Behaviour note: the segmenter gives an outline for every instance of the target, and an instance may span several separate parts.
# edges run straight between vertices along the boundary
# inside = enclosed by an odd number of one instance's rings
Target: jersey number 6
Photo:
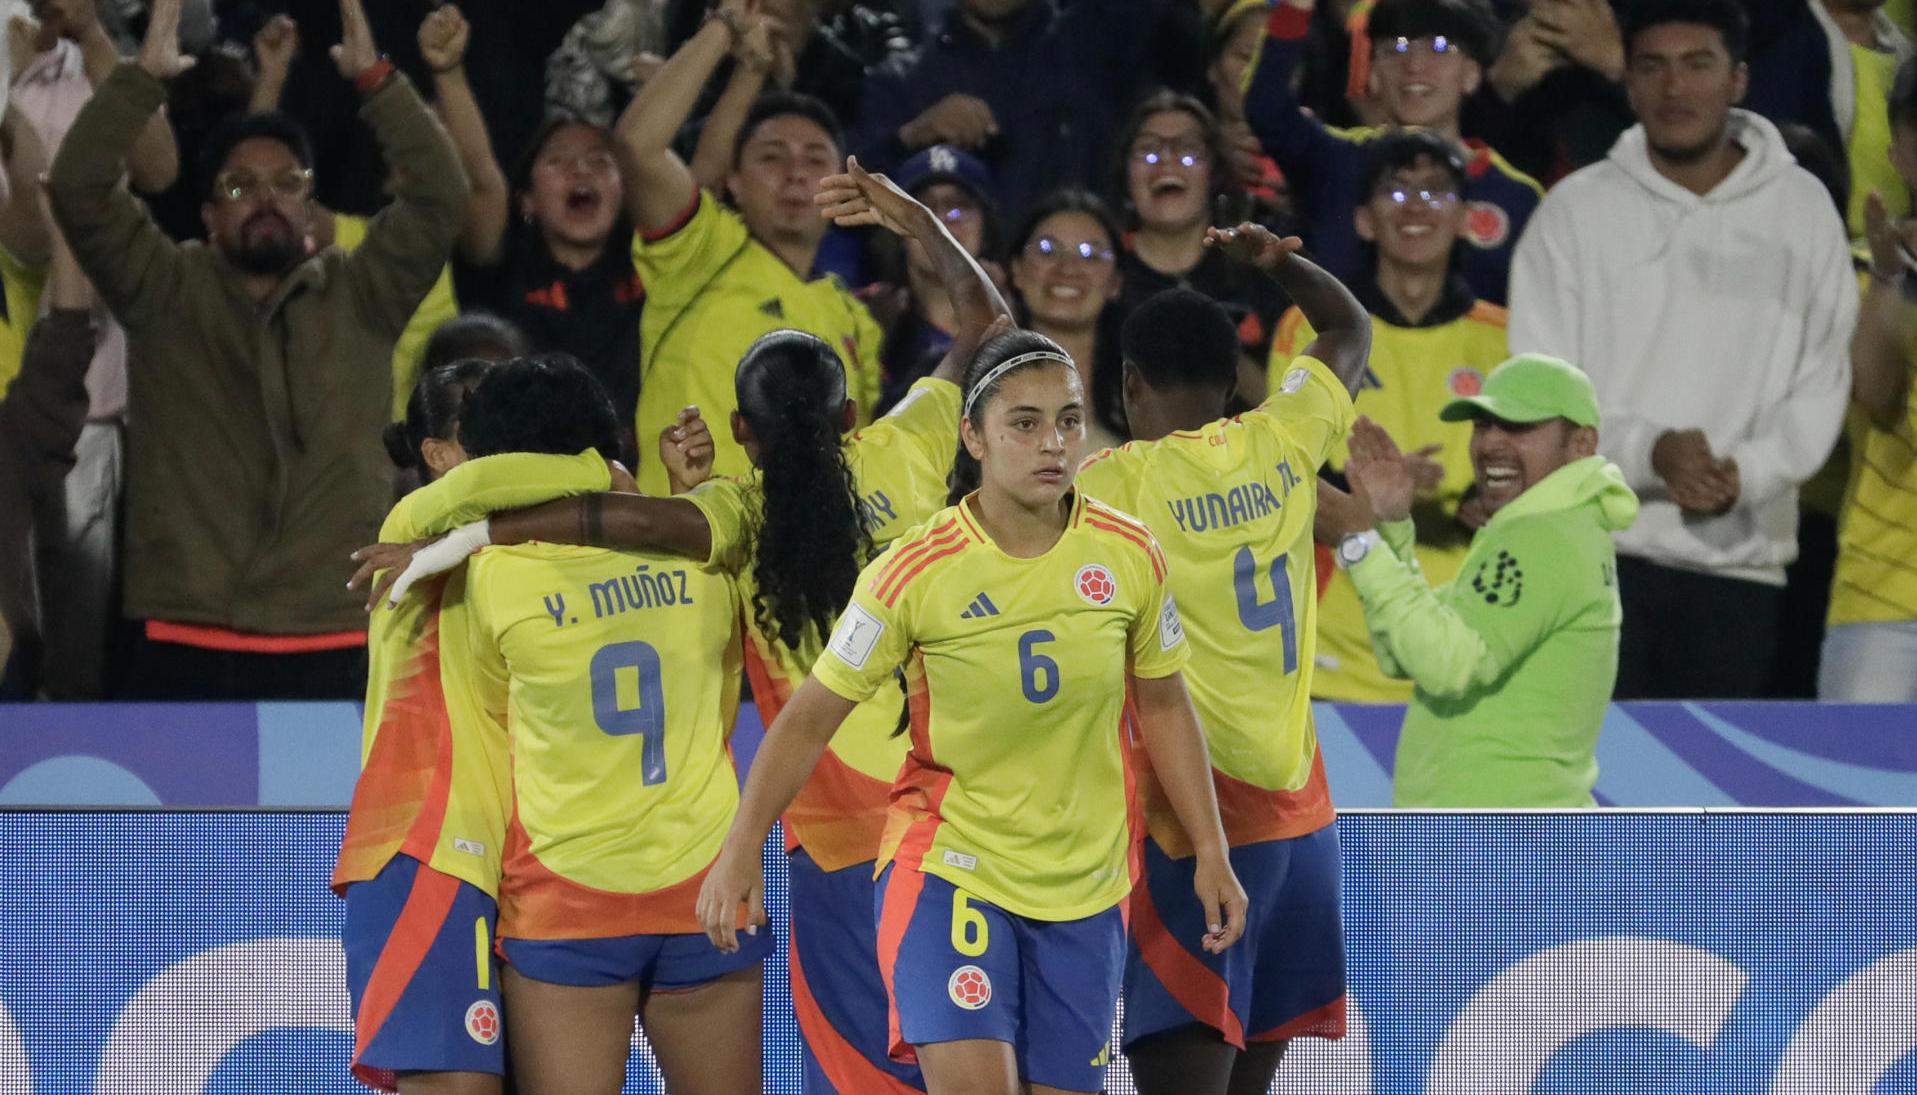
[[[605,734],[615,736],[638,734],[642,736],[641,776],[643,785],[649,786],[665,782],[667,775],[664,735],[666,726],[660,661],[655,649],[645,642],[629,641],[605,645],[594,654],[590,666],[593,713],[599,728]],[[626,669],[636,672],[637,707],[622,707],[620,701],[619,677]]]
[[[1026,632],[1018,640],[1022,688],[1025,699],[1035,704],[1047,702],[1057,694],[1060,686],[1060,676],[1057,663],[1048,656],[1035,652],[1039,644],[1055,641],[1055,636],[1048,630],[1039,629]]]
[[[1234,558],[1234,581],[1239,618],[1247,630],[1257,632],[1280,626],[1284,662],[1283,673],[1289,675],[1297,670],[1297,641],[1291,585],[1288,570],[1288,555],[1280,555],[1269,564],[1268,572],[1274,596],[1271,601],[1263,601],[1257,585],[1258,565],[1250,547],[1241,547]]]

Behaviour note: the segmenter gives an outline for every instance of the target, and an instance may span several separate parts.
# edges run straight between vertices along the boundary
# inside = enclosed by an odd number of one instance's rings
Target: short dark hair
[[[1235,327],[1225,310],[1210,297],[1189,288],[1177,287],[1154,294],[1132,311],[1123,324],[1121,339],[1123,360],[1155,388],[1202,388],[1229,392],[1235,385],[1242,351]]]
[[[314,156],[310,137],[299,121],[281,111],[232,114],[215,125],[202,144],[198,160],[200,191],[203,198],[212,198],[216,179],[235,148],[247,139],[264,139],[276,141],[287,147],[301,166],[309,169],[313,166]]]
[[[447,319],[434,330],[422,351],[422,369],[430,369],[453,361],[475,358],[496,361],[525,356],[531,351],[528,339],[516,325],[497,315],[482,311],[470,311]]]
[[[1887,97],[1890,120],[1893,126],[1917,127],[1917,57],[1911,57],[1899,65]]]
[[[424,472],[426,466],[420,448],[427,438],[451,440],[457,432],[460,410],[468,393],[493,365],[493,361],[475,358],[463,358],[427,366],[423,369],[408,399],[404,418],[385,427],[381,438],[388,454],[397,469]]]
[[[1634,0],[1625,7],[1620,19],[1621,36],[1627,60],[1633,52],[1636,40],[1643,31],[1668,24],[1697,24],[1717,29],[1733,64],[1746,60],[1749,34],[1749,17],[1739,0]]]
[[[620,451],[619,420],[608,394],[598,380],[572,355],[557,353],[512,359],[492,366],[467,396],[459,415],[459,441],[471,457],[517,452],[571,455],[592,448],[608,459],[617,459]]]
[[[1390,129],[1364,145],[1366,158],[1363,188],[1356,198],[1362,204],[1395,172],[1413,167],[1420,158],[1427,158],[1448,173],[1461,194],[1467,188],[1469,180],[1466,158],[1462,149],[1454,142],[1433,130],[1421,128]]]
[[[1374,42],[1399,38],[1414,39],[1443,36],[1480,64],[1489,64],[1496,56],[1499,33],[1494,15],[1482,0],[1378,0],[1366,19],[1365,33]]]
[[[823,129],[838,150],[843,151],[846,146],[841,124],[829,105],[813,96],[789,92],[776,91],[761,95],[752,105],[734,140],[732,163],[736,167],[740,161],[744,149],[763,124],[774,118],[795,115],[811,121]]]

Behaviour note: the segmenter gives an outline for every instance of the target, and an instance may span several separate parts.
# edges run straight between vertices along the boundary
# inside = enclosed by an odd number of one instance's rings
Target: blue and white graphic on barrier
[[[346,806],[359,768],[360,705],[268,703],[139,705],[0,705],[0,805]],[[1600,804],[1631,806],[1917,806],[1917,706],[1726,703],[1630,703],[1610,707],[1598,747]],[[1402,707],[1318,704],[1313,706],[1334,802],[1345,808],[1386,807]],[[743,768],[764,732],[754,706],[745,704],[733,740]]]
[[[1605,812],[1503,815],[1390,813],[1347,816],[1342,824],[1351,1033],[1342,1043],[1300,1042],[1288,1057],[1274,1091],[1334,1095],[1908,1095],[1917,1088],[1917,812]],[[341,903],[324,888],[343,822],[339,814],[0,812],[0,1095],[313,1095],[356,1091],[345,1070],[351,1042],[338,937]],[[767,1091],[795,1092],[797,1036],[781,968],[767,966]],[[783,877],[774,871],[766,895],[776,923],[783,914]],[[656,1073],[635,1067],[627,1092],[658,1092]],[[1121,1058],[1109,1076],[1111,1092],[1131,1091]]]

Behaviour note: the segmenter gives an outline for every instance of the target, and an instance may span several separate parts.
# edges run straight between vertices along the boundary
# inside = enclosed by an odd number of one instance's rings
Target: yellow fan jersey
[[[374,611],[369,624],[369,682],[365,707],[362,762],[332,883],[336,889],[375,877],[395,854],[405,854],[494,895],[513,794],[503,706],[481,700],[467,625],[466,572],[463,568],[424,585],[393,608]],[[572,458],[512,453],[464,463],[435,484],[402,498],[381,527],[381,541],[410,541],[457,525],[440,500],[458,500],[487,509],[523,507],[559,497],[608,490],[610,477],[604,460],[591,452]]]
[[[783,815],[788,851],[801,845],[822,869],[830,871],[873,860],[879,849],[891,787],[907,754],[908,740],[895,734],[904,700],[902,691],[884,689],[857,707],[842,726],[805,785]],[[947,477],[957,445],[960,394],[956,384],[927,377],[918,381],[887,416],[849,437],[843,446],[856,486],[863,524],[875,547],[882,547],[945,507]],[[705,514],[712,531],[714,566],[734,576],[745,617],[745,664],[762,720],[769,727],[815,664],[825,643],[811,632],[796,651],[757,627],[752,601],[756,588],[751,550],[762,507],[757,473],[743,480],[712,480],[688,496]]]
[[[28,332],[35,320],[49,269],[45,266],[33,267],[22,263],[4,248],[0,246],[0,294],[4,294],[5,316],[0,319],[0,395],[4,395],[20,369]]]
[[[1455,520],[1460,502],[1475,477],[1469,457],[1472,423],[1439,421],[1438,411],[1454,397],[1475,394],[1486,376],[1507,357],[1506,309],[1481,301],[1460,308],[1454,318],[1426,326],[1400,326],[1378,316],[1373,306],[1373,337],[1367,372],[1355,400],[1356,412],[1377,421],[1407,454],[1436,443],[1440,448],[1431,458],[1444,465],[1444,477],[1434,497],[1421,498],[1412,511],[1417,527],[1416,557],[1433,585],[1454,579],[1469,549],[1470,533]],[[1354,586],[1342,570],[1333,572],[1319,609],[1316,670],[1310,691],[1314,698],[1347,702],[1409,702],[1412,682],[1386,677],[1377,663]],[[1316,334],[1295,307],[1283,316],[1272,342],[1270,373],[1274,386]],[[1326,458],[1329,466],[1342,471],[1349,451],[1341,438]]]
[[[880,391],[882,332],[867,310],[834,276],[807,281],[751,236],[738,215],[702,191],[679,225],[635,239],[632,259],[648,290],[641,328],[643,373],[635,426],[639,439],[655,438],[686,405],[697,405],[711,424],[716,451],[714,474],[743,477],[751,468],[744,452],[724,426],[736,404],[734,381],[736,365],[756,338],[787,327],[816,335],[837,349],[848,372],[848,393],[860,409],[860,422],[869,421]],[[657,496],[669,493],[665,470],[656,460],[645,459],[636,474],[641,490]]]
[[[860,701],[896,687],[894,671],[904,668],[910,695],[911,751],[894,788],[880,861],[934,874],[1018,915],[1052,922],[1085,918],[1120,903],[1132,889],[1132,779],[1122,723],[1128,674],[1157,679],[1179,672],[1189,655],[1162,552],[1143,524],[1079,493],[1062,536],[1045,555],[1024,560],[1007,554],[990,539],[970,509],[975,496],[932,517],[867,567],[813,672],[819,681],[841,697]]]
[[[530,542],[481,550],[467,568],[468,621],[481,693],[490,706],[504,706],[510,734],[515,801],[499,891],[501,938],[592,938],[699,931],[694,905],[703,873],[716,855],[738,804],[737,780],[727,746],[738,698],[737,604],[729,582],[674,556]]]
[[[438,279],[419,306],[395,344],[393,358],[394,420],[404,419],[407,403],[420,371],[426,343],[441,324],[459,313],[451,280],[450,267],[443,268]],[[348,252],[356,250],[364,240],[368,224],[367,218],[341,214],[335,214],[334,242]]]
[[[1847,428],[1853,454],[1838,527],[1838,549],[1828,617],[1829,625],[1917,620],[1917,383],[1907,386],[1903,417],[1892,431],[1881,430],[1853,405]],[[1917,307],[1906,311],[1907,354],[1917,354]]]
[[[1313,538],[1317,469],[1348,433],[1355,414],[1345,386],[1318,359],[1298,356],[1264,405],[1244,414],[1149,442],[1134,442],[1090,456],[1078,475],[1081,489],[1143,518],[1173,563],[1174,586],[1192,652],[1185,679],[1207,737],[1222,820],[1232,846],[1303,835],[1331,823],[1335,816],[1317,747],[1310,698],[1317,615]],[[1192,845],[1154,781],[1145,778],[1143,799],[1153,839],[1174,857],[1190,854]],[[1150,774],[1140,748],[1141,773]]]

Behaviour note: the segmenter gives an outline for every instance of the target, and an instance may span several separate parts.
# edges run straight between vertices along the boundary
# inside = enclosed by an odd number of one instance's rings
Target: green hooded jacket
[[[1373,551],[1349,570],[1362,603],[1379,663],[1389,675],[1412,679],[1416,689],[1397,743],[1394,806],[1589,807],[1597,774],[1595,746],[1615,681],[1621,620],[1612,532],[1631,526],[1639,504],[1617,466],[1595,455],[1561,467],[1504,507],[1478,533],[1456,580],[1435,590],[1426,584],[1414,558],[1410,521],[1387,524],[1379,530],[1391,551]]]

